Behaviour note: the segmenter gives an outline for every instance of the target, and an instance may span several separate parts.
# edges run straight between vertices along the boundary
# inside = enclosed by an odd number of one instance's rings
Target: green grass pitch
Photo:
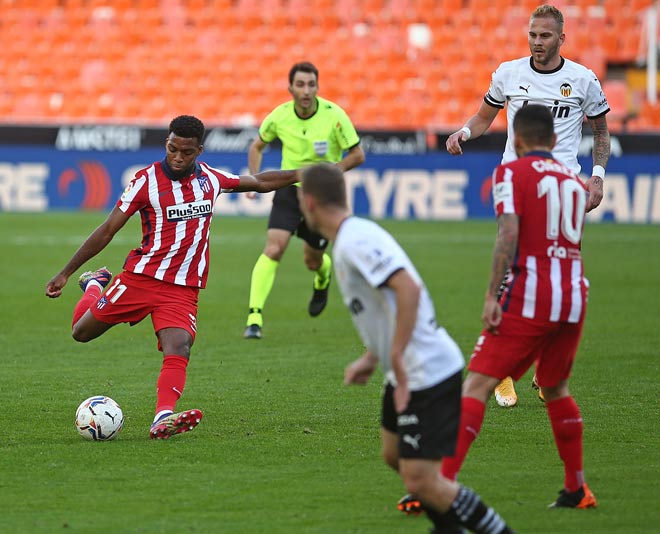
[[[0,531],[19,533],[85,532],[160,533],[390,533],[427,532],[430,524],[425,517],[404,517],[394,506],[404,491],[399,479],[381,462],[379,443],[380,373],[365,387],[342,386],[343,368],[363,350],[334,285],[325,313],[314,320],[306,313],[312,278],[303,266],[300,242],[294,239],[281,265],[265,313],[264,340],[242,340],[251,270],[265,240],[265,220],[216,217],[212,230],[211,271],[208,287],[200,296],[198,335],[180,408],[202,408],[206,417],[195,431],[164,442],[147,439],[155,401],[155,383],[161,361],[149,319],[132,328],[121,324],[90,344],[77,344],[70,336],[71,311],[80,293],[74,276],[59,300],[45,298],[44,285],[64,264],[84,238],[106,217],[104,213],[5,214],[0,214],[2,324],[0,338],[4,353],[0,363]],[[660,227],[593,224],[587,226],[583,254],[591,287],[586,327],[573,374],[572,390],[585,420],[585,471],[600,507],[589,511],[547,510],[564,479],[543,405],[530,387],[531,373],[518,382],[519,407],[505,410],[490,402],[482,431],[464,465],[460,480],[480,493],[520,533],[618,533],[660,531]],[[488,276],[495,222],[384,222],[417,265],[434,298],[438,317],[468,355],[479,331],[482,300]],[[77,435],[72,421],[79,402],[95,393],[109,395],[121,404],[125,415],[125,430],[115,442],[87,442]],[[139,244],[139,223],[134,219],[87,268],[106,266],[117,273],[128,250]]]

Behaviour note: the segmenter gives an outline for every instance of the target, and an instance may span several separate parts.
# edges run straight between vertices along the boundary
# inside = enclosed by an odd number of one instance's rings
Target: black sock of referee
[[[455,532],[457,524],[466,527],[476,534],[513,534],[513,532],[495,510],[486,505],[476,493],[469,489],[461,486],[458,495],[447,512],[441,513],[426,505],[423,505],[428,517],[434,523],[437,533]]]

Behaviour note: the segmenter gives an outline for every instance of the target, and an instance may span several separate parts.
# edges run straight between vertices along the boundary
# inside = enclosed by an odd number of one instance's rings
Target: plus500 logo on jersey
[[[212,204],[210,200],[202,200],[193,202],[166,207],[166,217],[168,221],[172,222],[188,220],[196,218],[211,216],[212,210]]]

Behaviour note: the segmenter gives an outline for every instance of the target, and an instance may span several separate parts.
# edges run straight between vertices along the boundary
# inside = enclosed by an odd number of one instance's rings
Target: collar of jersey
[[[166,159],[161,160],[161,166],[164,173],[167,178],[172,181],[177,181],[182,182],[197,176],[201,175],[201,167],[198,162],[196,162],[193,170],[189,176],[179,179],[175,178],[172,170],[167,163]]]
[[[315,97],[316,102],[317,106],[316,109],[313,114],[308,117],[302,117],[298,115],[295,106],[295,102],[293,102],[293,109],[294,113],[298,119],[303,120],[308,120],[315,116],[318,112],[320,105],[320,103],[318,97]]]
[[[560,64],[555,69],[548,71],[542,71],[538,69],[534,66],[533,58],[531,55],[529,60],[530,64],[530,68],[537,73],[542,74],[552,74],[557,72],[563,68],[565,62],[564,58],[560,56]]]
[[[525,156],[530,156],[541,157],[545,158],[554,159],[551,152],[540,150],[534,150],[525,154]]]

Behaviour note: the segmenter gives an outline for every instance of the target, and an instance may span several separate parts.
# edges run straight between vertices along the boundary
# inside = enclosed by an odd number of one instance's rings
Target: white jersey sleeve
[[[592,71],[587,69],[588,74],[587,85],[585,92],[585,99],[583,103],[583,109],[585,114],[588,119],[595,119],[609,112],[610,110],[606,96],[603,91],[601,84],[596,75]]]
[[[492,106],[503,110],[507,100],[506,85],[508,65],[503,62],[491,76],[491,82],[488,90],[484,98],[487,103]]]

